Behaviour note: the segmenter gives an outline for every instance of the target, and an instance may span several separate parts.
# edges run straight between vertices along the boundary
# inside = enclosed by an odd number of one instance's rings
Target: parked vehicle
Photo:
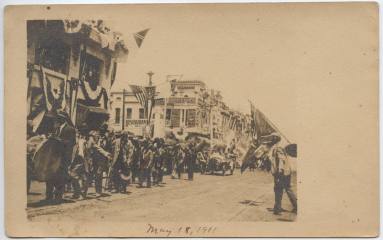
[[[231,176],[232,175],[234,171],[235,165],[233,160],[235,160],[233,158],[225,156],[225,155],[218,152],[213,152],[210,156],[208,163],[208,172],[209,170],[210,174],[214,174],[216,172],[222,172],[220,173],[224,176],[227,171],[230,171]]]

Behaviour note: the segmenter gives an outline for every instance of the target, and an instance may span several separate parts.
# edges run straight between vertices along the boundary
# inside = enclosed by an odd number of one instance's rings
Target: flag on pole
[[[260,110],[255,108],[254,104],[250,101],[251,111],[251,118],[252,116],[251,126],[253,133],[253,138],[257,137],[258,138],[277,132],[275,128],[270,124],[266,117]]]
[[[144,88],[146,89],[145,90],[148,98],[148,103],[147,105],[149,110],[148,119],[148,123],[150,123],[152,112],[152,110],[155,104],[155,102],[154,97],[155,99],[156,86],[148,86]]]
[[[146,92],[145,87],[140,86],[136,85],[129,85],[133,93],[141,105],[141,106],[145,108],[147,107],[148,97]]]
[[[154,97],[155,99],[156,86],[146,86],[146,87],[135,85],[129,85],[133,93],[141,105],[145,109],[145,113],[149,114],[148,115],[148,121],[149,123],[151,118],[152,112],[152,110],[155,104]]]
[[[257,108],[254,115],[256,127],[259,134],[259,138],[261,136],[269,135],[276,132],[276,131],[267,120],[266,116],[260,111]]]

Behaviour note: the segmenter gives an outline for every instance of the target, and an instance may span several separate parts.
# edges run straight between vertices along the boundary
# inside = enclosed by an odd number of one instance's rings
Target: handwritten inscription
[[[205,235],[214,234],[217,228],[218,227],[212,226],[199,226],[195,227],[189,226],[181,226],[172,228],[156,226],[152,224],[148,224],[147,228],[146,233],[158,236],[167,236],[165,237],[184,235],[190,236],[197,235],[195,236],[201,235]]]

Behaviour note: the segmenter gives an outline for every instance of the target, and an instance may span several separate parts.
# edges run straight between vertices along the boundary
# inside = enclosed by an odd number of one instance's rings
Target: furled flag
[[[148,105],[147,105],[149,110],[148,121],[149,122],[150,122],[152,113],[152,110],[155,104],[155,100],[153,99],[155,98],[156,86],[148,86],[144,88],[146,89],[145,90],[148,98]]]

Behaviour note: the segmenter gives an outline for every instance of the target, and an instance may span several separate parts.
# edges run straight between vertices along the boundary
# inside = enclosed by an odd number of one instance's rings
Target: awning
[[[101,126],[103,123],[109,119],[109,114],[107,110],[99,107],[89,106],[84,105],[80,103],[77,104],[76,126],[81,129],[94,130],[98,130]]]

